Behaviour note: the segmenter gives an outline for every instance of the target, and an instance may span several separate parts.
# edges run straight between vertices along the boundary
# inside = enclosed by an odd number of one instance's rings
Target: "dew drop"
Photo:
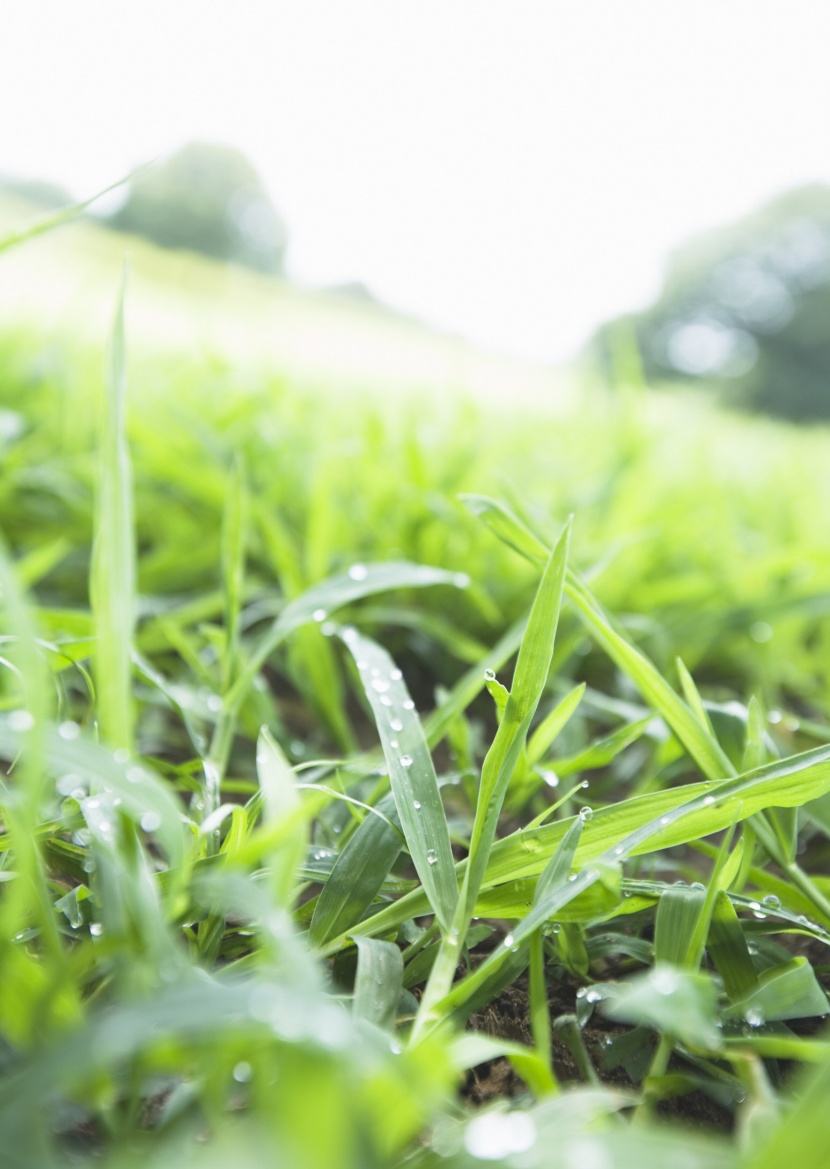
[[[407,699],[402,702],[403,709],[410,710],[414,710],[415,706],[414,700]]]
[[[379,693],[384,693],[390,689],[390,683],[386,680],[380,677],[373,677],[370,684],[375,691]]]
[[[506,1113],[486,1112],[474,1117],[466,1127],[463,1140],[466,1152],[475,1160],[500,1162],[514,1154],[527,1153],[537,1142],[537,1129],[533,1117],[526,1112],[515,1111]],[[587,1165],[587,1161],[582,1157],[579,1163]]]
[[[103,927],[102,923],[98,922],[91,923],[89,928],[90,934],[97,937],[103,935]]]
[[[252,1069],[250,1064],[245,1061],[241,1061],[233,1068],[233,1077],[237,1082],[244,1083],[250,1081],[252,1074]]]
[[[396,739],[390,739],[390,747],[393,749],[399,749],[399,741]]]
[[[541,777],[546,785],[549,787],[554,788],[558,787],[559,783],[559,779],[555,772],[551,770],[542,769],[540,772]]]
[[[80,734],[80,728],[78,724],[70,719],[61,723],[58,728],[58,733],[61,738],[65,740],[70,741],[77,739]]]
[[[327,611],[322,608],[318,608],[313,611],[312,616],[313,620],[318,623],[322,622],[326,619],[327,615]]]
[[[399,668],[395,668],[390,671],[390,680],[394,681],[398,681],[402,680],[403,676],[402,672]]]
[[[470,577],[465,573],[456,573],[453,577],[453,582],[455,586],[462,589],[470,586]]]
[[[495,673],[492,669],[488,668],[484,670],[484,676],[485,680],[489,681],[493,681],[497,678]]]
[[[745,1012],[745,1018],[747,1023],[752,1027],[759,1027],[763,1025],[765,1021],[764,1015],[760,1008],[752,1007]]]
[[[142,830],[149,833],[157,830],[161,825],[161,818],[159,814],[152,811],[148,811],[141,816],[140,823]]]
[[[413,764],[413,759],[409,754],[404,754],[399,757],[399,761],[402,767],[408,768]]]
[[[703,800],[703,804],[706,806],[710,806],[715,804],[716,800],[714,796],[708,794]]]
[[[436,851],[432,849],[428,849],[426,853],[426,857],[428,864],[432,866],[436,864],[438,859]]]
[[[671,970],[663,969],[658,969],[653,972],[651,981],[654,988],[657,993],[663,995],[672,995],[677,989],[678,983],[675,975]]]
[[[389,696],[384,694],[380,696],[379,701],[380,705],[387,707],[392,707],[392,700]]]
[[[394,718],[390,720],[390,727],[393,731],[400,732],[403,728],[403,723],[400,719]]]
[[[513,946],[515,942],[514,935],[511,933],[506,935],[502,943],[505,948],[509,948]]]
[[[353,564],[348,571],[348,576],[353,580],[358,581],[362,581],[366,579],[368,575],[368,570],[366,566],[362,564]]]
[[[589,782],[588,780],[584,780],[581,785],[582,789],[588,789],[589,787]]]
[[[30,712],[25,710],[16,710],[9,713],[8,718],[8,723],[11,730],[21,733],[30,730],[34,725],[34,718]]]
[[[767,895],[762,899],[762,904],[771,910],[777,910],[781,908],[781,901],[776,895]]]
[[[363,671],[368,668],[368,662],[362,659],[356,660],[356,665],[358,670]]]
[[[421,810],[422,806],[421,802],[418,800],[414,800],[413,802],[413,806],[416,811],[417,811]]]
[[[588,806],[583,806],[579,812],[579,818],[584,822],[588,822],[592,820],[594,815],[593,809]]]

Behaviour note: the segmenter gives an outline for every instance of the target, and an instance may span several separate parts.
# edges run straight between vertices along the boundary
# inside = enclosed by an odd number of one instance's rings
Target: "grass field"
[[[720,413],[705,399],[648,392],[623,366],[612,394],[589,384],[538,409],[499,390],[475,400],[428,367],[387,394],[377,367],[350,381],[298,369],[264,344],[251,361],[237,322],[194,349],[176,331],[152,345],[153,317],[118,309],[114,284],[38,322],[35,296],[0,338],[0,495],[2,618],[0,909],[0,1139],[5,1165],[289,1165],[298,1169],[501,1166],[575,1169],[824,1166],[830,1047],[823,1031],[830,936],[830,659],[826,502],[830,495],[830,436]],[[35,286],[70,245],[57,233],[0,255],[0,279]],[[221,313],[206,265],[198,278],[201,320]],[[244,311],[256,333],[274,309]],[[97,305],[109,303],[106,360]]]

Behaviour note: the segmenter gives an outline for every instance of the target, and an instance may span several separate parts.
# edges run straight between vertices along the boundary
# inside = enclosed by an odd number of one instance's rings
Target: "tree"
[[[650,309],[603,327],[593,341],[594,353],[607,363],[613,331],[627,324],[639,342],[645,373],[652,380],[704,379],[717,385],[730,402],[797,420],[830,418],[830,188],[815,184],[787,193],[738,223],[706,235],[679,250],[670,263],[660,296]]]
[[[188,249],[271,273],[282,272],[287,236],[284,222],[274,206],[257,172],[239,151],[224,145],[194,142],[187,145],[165,161],[144,171],[130,185],[125,203],[109,219],[110,226],[145,236],[163,247]]]

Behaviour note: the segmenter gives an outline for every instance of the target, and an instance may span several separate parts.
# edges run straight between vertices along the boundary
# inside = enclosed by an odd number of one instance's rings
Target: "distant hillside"
[[[335,389],[465,391],[509,405],[526,401],[560,410],[567,396],[564,375],[545,367],[487,354],[458,337],[438,332],[344,289],[321,291],[298,287],[285,280],[192,253],[159,248],[144,239],[108,230],[86,217],[0,257],[0,310],[5,328],[19,326],[104,347],[126,255],[130,262],[128,320],[131,354],[173,351],[200,357],[218,357],[248,368],[264,367],[284,372],[296,380],[330,385]],[[28,201],[0,193],[0,231],[19,227],[43,209]]]

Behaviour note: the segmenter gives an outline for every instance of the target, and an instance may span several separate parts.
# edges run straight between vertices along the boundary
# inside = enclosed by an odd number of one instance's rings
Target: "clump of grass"
[[[776,526],[736,489],[729,502],[759,545],[749,567],[721,498],[689,469],[679,485],[650,450],[641,401],[616,421],[616,440],[588,476],[541,478],[550,452],[528,456],[516,482],[551,509],[469,492],[495,490],[492,451],[506,449],[481,425],[482,451],[461,435],[403,434],[368,405],[350,423],[362,457],[307,404],[274,387],[265,398],[188,385],[160,422],[152,396],[129,411],[122,302],[96,437],[65,386],[9,375],[4,402],[21,425],[8,428],[0,503],[8,534],[0,555],[2,589],[0,919],[0,1139],[9,1165],[276,1163],[305,1167],[675,1165],[767,1167],[793,1149],[810,1165],[822,1145],[830,1048],[823,1034],[830,885],[821,870],[830,831],[822,575],[812,529],[797,527],[776,547]],[[463,1094],[469,1070],[503,1057],[521,1078],[521,1095],[476,1111]],[[704,1099],[708,1133],[660,1122],[669,1104],[691,1119]],[[295,436],[315,416],[320,446],[298,456]],[[523,1004],[518,1036],[503,1024],[506,1002]],[[683,515],[705,522],[709,544],[694,543]],[[565,424],[586,450],[593,439],[574,419]],[[487,1013],[497,1034],[464,1029]],[[768,468],[756,462],[746,476],[759,490]],[[807,717],[766,710],[783,698]],[[800,508],[798,488],[779,508]]]

